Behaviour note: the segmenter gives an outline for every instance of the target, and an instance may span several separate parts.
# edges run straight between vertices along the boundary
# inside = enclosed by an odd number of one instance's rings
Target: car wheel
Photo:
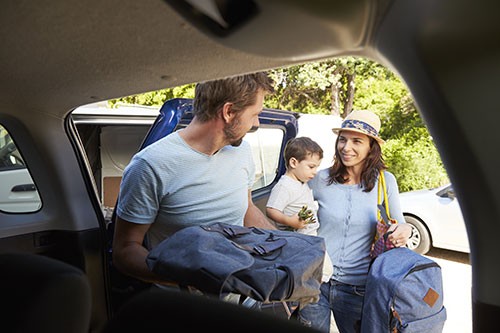
[[[412,228],[412,235],[408,241],[406,245],[408,248],[420,254],[426,254],[430,250],[431,246],[431,242],[430,235],[427,229],[423,223],[419,220],[413,217],[409,216],[405,216],[405,220]]]

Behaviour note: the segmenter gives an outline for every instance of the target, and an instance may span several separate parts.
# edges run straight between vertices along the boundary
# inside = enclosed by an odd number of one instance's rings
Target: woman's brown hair
[[[377,141],[370,137],[370,150],[366,158],[361,175],[361,186],[364,192],[370,192],[374,187],[380,171],[387,168],[383,160],[381,147]],[[328,186],[334,183],[343,184],[349,181],[347,169],[339,157],[338,144],[339,137],[337,137],[335,144],[335,150],[334,163],[329,169]]]

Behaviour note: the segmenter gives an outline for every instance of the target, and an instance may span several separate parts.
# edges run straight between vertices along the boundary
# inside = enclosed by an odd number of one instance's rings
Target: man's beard
[[[235,141],[231,142],[231,146],[236,147],[240,146],[243,140],[243,138],[241,138]]]
[[[230,145],[236,147],[240,146],[243,140],[243,136],[238,138],[236,134],[236,131],[240,123],[238,119],[235,119],[234,121],[228,124],[224,127],[224,132],[226,139],[229,143]]]

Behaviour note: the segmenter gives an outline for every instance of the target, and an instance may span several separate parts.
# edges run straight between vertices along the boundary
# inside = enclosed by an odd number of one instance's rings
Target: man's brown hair
[[[274,82],[264,71],[256,73],[230,77],[222,79],[197,83],[195,90],[195,95],[193,107],[194,114],[200,121],[204,122],[216,118],[219,111],[225,103],[232,103],[234,111],[238,112],[255,103],[257,94],[261,90],[268,93],[274,93]]]

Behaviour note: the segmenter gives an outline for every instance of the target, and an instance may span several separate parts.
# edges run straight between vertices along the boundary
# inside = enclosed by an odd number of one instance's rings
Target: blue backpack
[[[437,263],[407,248],[403,247],[387,251],[377,257],[371,265],[367,279],[361,324],[361,333],[387,332],[393,333],[397,332],[416,333],[438,333],[442,332],[446,318],[446,310],[443,304],[443,290],[441,268]]]

